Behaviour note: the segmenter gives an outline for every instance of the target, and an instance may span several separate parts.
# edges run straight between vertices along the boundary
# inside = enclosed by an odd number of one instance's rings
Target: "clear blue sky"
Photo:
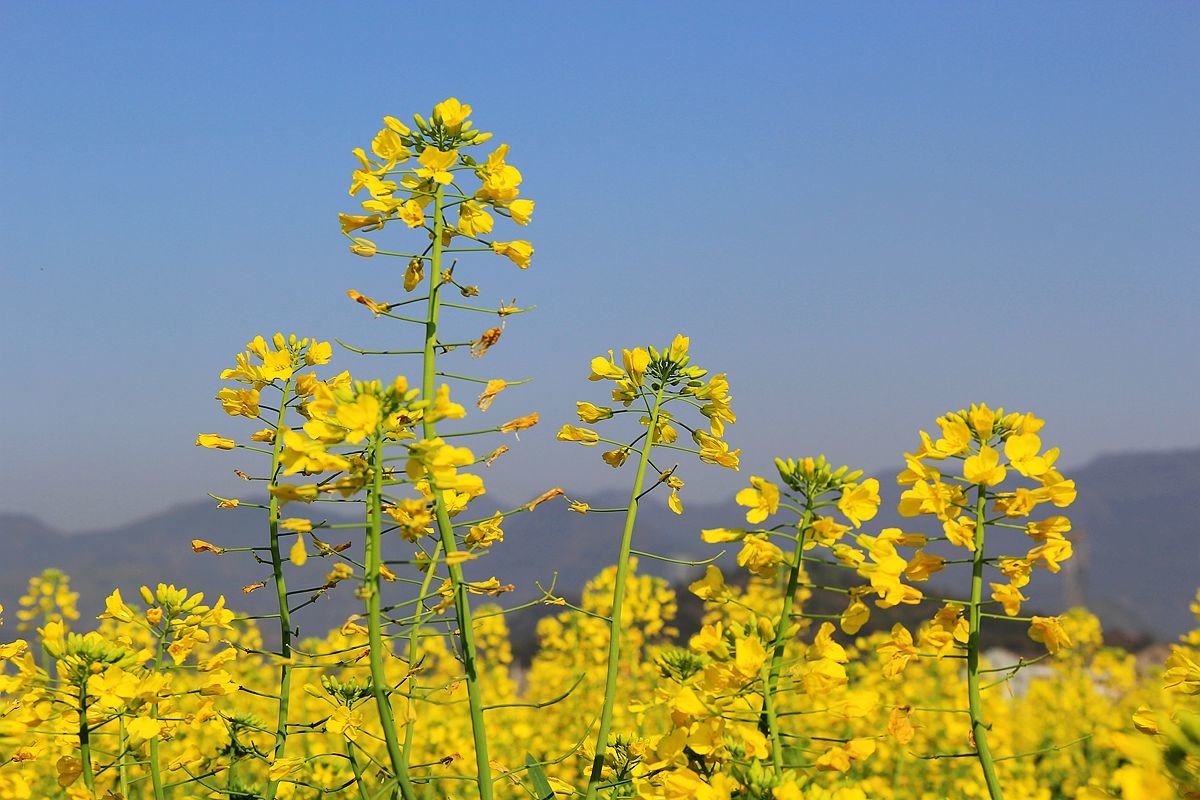
[[[1191,3],[803,4],[659,3],[463,3],[442,14],[421,5],[298,3],[6,3],[0,14],[0,343],[6,397],[0,511],[29,511],[67,529],[112,525],[212,491],[238,492],[229,471],[246,460],[193,447],[197,431],[237,432],[213,400],[220,371],[253,335],[281,330],[375,344],[403,334],[344,299],[345,288],[388,296],[396,263],[347,254],[334,215],[355,208],[346,195],[352,148],[368,144],[384,113],[404,117],[452,94],[473,105],[478,123],[509,143],[538,209],[528,234],[538,248],[533,269],[522,273],[487,258],[476,266],[487,301],[515,297],[540,309],[510,322],[501,345],[474,367],[487,375],[536,377],[538,388],[507,392],[489,414],[498,418],[538,409],[545,421],[488,474],[495,493],[519,499],[559,482],[574,490],[623,483],[591,451],[552,442],[555,428],[572,418],[574,400],[601,397],[584,379],[591,355],[690,333],[698,363],[729,374],[740,420],[728,438],[744,450],[742,476],[695,464],[685,468],[685,501],[728,497],[750,473],[765,474],[774,455],[820,453],[872,469],[895,465],[937,414],[979,400],[1039,412],[1069,466],[1106,451],[1196,446],[1200,313],[1200,6]],[[383,378],[412,369],[379,359],[365,369]]]

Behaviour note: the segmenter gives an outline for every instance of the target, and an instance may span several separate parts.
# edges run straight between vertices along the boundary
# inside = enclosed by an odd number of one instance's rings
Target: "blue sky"
[[[68,529],[110,525],[212,492],[236,492],[235,457],[194,448],[197,431],[238,431],[213,400],[220,371],[254,334],[281,330],[375,345],[408,334],[345,300],[345,288],[390,296],[397,264],[348,254],[335,215],[355,208],[346,194],[353,147],[367,145],[385,113],[405,118],[452,94],[473,105],[478,123],[508,143],[538,209],[528,234],[538,251],[527,273],[486,258],[473,267],[485,299],[537,304],[537,313],[511,320],[501,345],[471,367],[485,376],[534,376],[537,387],[505,393],[489,413],[498,418],[538,410],[544,422],[488,474],[494,492],[517,500],[558,482],[578,494],[628,479],[598,463],[598,453],[552,441],[578,399],[604,399],[584,378],[592,355],[689,333],[698,363],[729,375],[740,420],[728,438],[744,450],[742,475],[688,464],[684,501],[722,499],[780,455],[820,453],[873,470],[893,465],[939,413],[979,400],[1040,413],[1069,466],[1104,452],[1196,446],[1200,278],[1200,7],[1188,3],[796,4],[613,3],[458,4],[453,15],[398,5],[296,4],[7,4],[0,13],[0,346],[9,398],[0,510],[27,511]],[[341,362],[380,378],[414,370],[399,361]]]

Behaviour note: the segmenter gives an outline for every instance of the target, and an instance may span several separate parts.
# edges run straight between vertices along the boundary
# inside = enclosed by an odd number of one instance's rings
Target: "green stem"
[[[972,732],[978,757],[991,800],[1002,800],[1003,796],[987,739],[987,726],[983,717],[980,683],[981,611],[983,589],[986,490],[980,485],[975,510],[976,519],[974,541],[974,553],[969,612],[969,635],[967,653],[968,698]]]
[[[760,671],[764,685],[763,698],[763,710],[760,722],[760,729],[765,725],[772,742],[771,754],[773,770],[776,777],[781,778],[783,773],[782,742],[777,723],[776,710],[774,700],[774,687],[770,679],[770,669],[774,667],[774,658],[769,668],[765,662]],[[781,624],[787,618],[785,615],[781,620]]]
[[[771,737],[773,744],[773,757],[776,777],[782,777],[781,749],[782,745],[778,730],[774,720],[773,699],[782,669],[788,631],[790,627],[795,594],[799,586],[804,558],[804,545],[813,517],[812,499],[808,499],[799,527],[799,535],[788,578],[781,614],[776,626],[771,660],[764,687],[764,709],[760,718],[759,726],[762,733]]]
[[[159,748],[159,736],[155,735],[150,740],[150,768],[153,791],[155,800],[165,800],[165,792],[161,775]],[[155,670],[161,672],[167,633],[165,627],[158,638],[155,661]],[[151,718],[157,720],[159,716],[159,705],[156,699],[151,708]]]
[[[425,617],[425,607],[422,601],[428,595],[433,576],[441,553],[441,543],[437,544],[425,575],[418,597],[418,605],[409,634],[408,651],[408,661],[410,665],[417,663],[419,659],[420,632],[421,624]],[[415,731],[415,721],[406,720],[403,755],[405,766],[409,764]],[[410,686],[410,694],[416,695],[414,687]],[[408,700],[410,705],[414,700]]]
[[[280,517],[280,504],[278,498],[271,494],[268,509],[271,563],[279,613],[280,645],[281,662],[279,681],[279,697],[276,722],[274,756],[276,760],[284,758],[287,742],[291,679],[292,670],[289,663],[292,653],[292,635],[286,582],[283,570],[283,557],[280,545],[279,521]],[[278,477],[283,449],[283,429],[286,422],[285,415],[292,383],[290,377],[284,384],[275,428],[276,434],[272,450],[271,479],[273,483]],[[273,800],[279,787],[279,781],[270,781],[266,793],[266,800]]]
[[[372,679],[372,687],[391,765],[397,782],[397,787],[404,800],[412,800],[415,796],[408,776],[406,764],[397,737],[388,684],[383,661],[384,648],[381,618],[381,572],[382,458],[382,434],[377,431],[370,440],[368,461],[371,469],[372,481],[368,495],[367,532],[365,551],[365,575],[363,588],[369,641],[369,666]]]
[[[124,712],[118,718],[118,744],[119,748],[118,765],[118,788],[122,797],[130,798],[129,787],[128,764],[127,760],[128,748],[127,735],[124,722]]]
[[[369,800],[366,788],[363,782],[362,770],[360,765],[354,752],[354,745],[349,741],[347,741],[345,751],[355,777],[355,784],[360,800]]]
[[[598,731],[595,740],[593,762],[586,793],[587,800],[595,799],[601,781],[616,694],[624,597],[629,568],[630,553],[633,533],[650,453],[655,444],[648,438],[641,452],[626,515],[618,559],[609,629],[609,647],[605,689]],[[648,426],[648,432],[655,432],[662,403],[665,381],[657,391]]]
[[[465,676],[475,753],[478,792],[481,800],[491,800],[493,789],[480,683],[477,664],[477,653],[468,591],[460,564],[447,563],[455,600],[455,608]],[[434,226],[430,264],[430,289],[426,322],[421,397],[431,402],[436,395],[436,351],[442,277],[444,188],[439,186],[434,197],[433,215]],[[453,526],[441,491],[430,479],[430,490],[433,494],[438,534],[448,561],[458,549]],[[436,423],[427,416],[422,421],[422,435],[427,441],[436,438]]]
[[[87,690],[88,678],[86,674],[82,677],[79,689],[79,718],[78,735],[80,750],[80,759],[82,766],[82,773],[86,787],[90,792],[94,792],[95,782],[91,756],[90,731],[87,716]]]

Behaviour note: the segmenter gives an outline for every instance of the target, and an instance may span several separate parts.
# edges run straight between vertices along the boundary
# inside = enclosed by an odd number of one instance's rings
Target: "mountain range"
[[[1105,455],[1066,473],[1078,483],[1079,499],[1067,512],[1073,521],[1076,556],[1059,576],[1038,575],[1028,591],[1031,610],[1049,613],[1082,603],[1099,615],[1107,631],[1133,639],[1170,640],[1196,625],[1188,609],[1200,580],[1200,447],[1178,451]],[[262,511],[244,508],[220,510],[208,499],[173,508],[117,528],[75,532],[56,531],[30,515],[0,512],[0,602],[13,614],[29,577],[53,566],[69,574],[85,620],[103,609],[103,598],[118,586],[126,598],[136,598],[140,584],[164,582],[226,596],[229,606],[253,614],[268,614],[275,608],[271,586],[246,594],[241,587],[270,579],[270,571],[247,553],[196,554],[189,545],[196,537],[224,547],[262,546],[267,541]],[[577,596],[585,580],[616,559],[622,519],[621,514],[571,513],[560,498],[505,520],[505,538],[484,558],[468,563],[474,578],[496,576],[516,589],[505,601],[521,602],[540,597],[538,583],[568,597]],[[678,517],[651,496],[641,505],[635,547],[684,560],[709,559],[720,550],[699,540],[700,528],[744,525],[742,512],[731,499],[715,503],[684,492],[685,514]],[[296,615],[302,635],[319,634],[358,609],[350,586],[345,583]],[[885,500],[878,516],[865,525],[867,530],[893,527],[940,534],[894,512],[899,494],[892,471],[879,474]],[[321,586],[330,563],[312,557],[304,568],[289,568],[289,586],[298,589]],[[641,558],[641,570],[684,583],[703,569]],[[577,495],[596,508],[624,508],[626,495],[607,491],[597,496]],[[483,517],[505,504],[484,497],[468,512]],[[322,531],[331,545],[355,539],[356,530]],[[319,519],[316,507],[288,508],[285,513]],[[394,558],[407,554],[401,543],[392,545]],[[347,521],[350,517],[330,515],[329,522]],[[533,622],[517,623],[528,635]]]

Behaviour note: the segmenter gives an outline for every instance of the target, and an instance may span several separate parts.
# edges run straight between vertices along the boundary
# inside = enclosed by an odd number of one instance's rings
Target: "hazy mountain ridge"
[[[1035,600],[1031,607],[1052,611],[1079,594],[1108,627],[1170,639],[1194,625],[1188,606],[1200,581],[1200,448],[1167,452],[1106,455],[1068,473],[1079,487],[1079,500],[1068,512],[1074,523],[1078,556],[1071,577],[1039,575],[1029,593]],[[11,633],[18,600],[29,577],[50,566],[69,573],[85,620],[103,609],[103,598],[117,585],[131,598],[141,583],[168,582],[226,597],[230,606],[251,613],[271,613],[275,600],[269,587],[244,595],[240,588],[270,578],[270,568],[254,562],[250,554],[194,554],[189,543],[195,537],[226,547],[261,546],[266,541],[263,512],[251,509],[219,510],[208,500],[171,509],[118,528],[71,534],[55,530],[29,514],[0,514],[0,601],[9,611]],[[472,578],[496,576],[517,588],[507,599],[522,601],[538,597],[537,581],[548,588],[557,570],[556,594],[576,595],[585,580],[616,560],[621,514],[574,514],[557,499],[505,521],[505,541],[485,557],[469,564]],[[742,514],[732,501],[704,505],[684,492],[685,516],[677,517],[656,501],[643,502],[635,547],[683,559],[709,559],[720,550],[699,541],[700,528],[742,525]],[[318,634],[358,610],[348,583],[298,614],[302,635]],[[890,471],[881,474],[884,506],[867,530],[895,526],[910,530],[929,530],[924,520],[903,520],[894,511],[899,492]],[[289,588],[319,587],[331,564],[313,557],[303,569],[289,568]],[[681,580],[698,570],[641,558],[641,570]],[[331,523],[351,518],[334,505],[287,508],[287,513],[319,520],[328,508]],[[583,497],[595,508],[624,506],[627,496],[619,491]],[[486,517],[499,503],[485,496],[469,513]],[[353,539],[353,530],[319,532],[330,543]],[[392,544],[393,557],[401,557],[409,548]]]

